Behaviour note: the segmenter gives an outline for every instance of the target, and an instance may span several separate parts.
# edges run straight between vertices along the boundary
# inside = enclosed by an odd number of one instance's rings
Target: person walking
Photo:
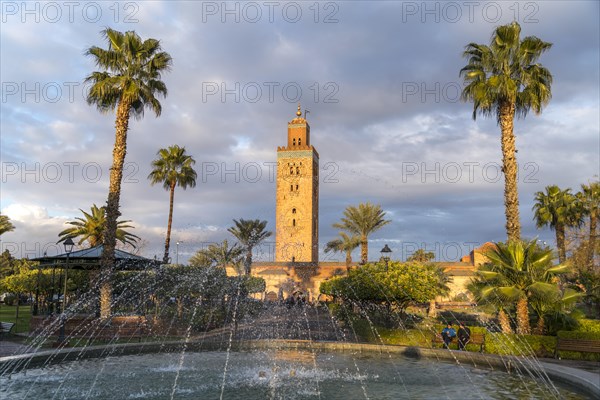
[[[458,346],[459,350],[464,351],[467,344],[470,340],[471,331],[470,330],[464,323],[465,322],[460,322],[459,327],[457,334],[458,342]]]

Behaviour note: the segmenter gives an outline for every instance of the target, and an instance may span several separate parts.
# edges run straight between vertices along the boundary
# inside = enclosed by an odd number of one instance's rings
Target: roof
[[[62,268],[68,257],[69,263],[69,268],[74,269],[95,269],[99,267],[104,249],[103,244],[90,248],[74,251],[69,254],[65,253],[54,256],[45,256],[33,259],[32,261],[39,261],[41,267],[47,267],[49,266]],[[142,270],[160,266],[160,261],[150,259],[121,250],[115,248],[115,269],[120,270]]]

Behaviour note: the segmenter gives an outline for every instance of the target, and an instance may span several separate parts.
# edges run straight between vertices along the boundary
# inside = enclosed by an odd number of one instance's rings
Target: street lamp
[[[183,241],[177,241],[176,244],[176,265],[180,264],[178,262],[178,251],[180,243],[183,243]]]
[[[386,268],[386,272],[388,268],[388,263],[390,260],[390,256],[392,252],[392,250],[388,247],[387,243],[381,251],[380,251],[382,259],[385,261]]]
[[[65,339],[65,314],[67,287],[67,278],[69,262],[69,256],[73,249],[74,245],[73,241],[70,237],[65,240],[63,244],[67,255],[65,267],[64,272],[64,279],[63,298],[61,316],[61,323],[58,341],[58,343],[64,343]]]

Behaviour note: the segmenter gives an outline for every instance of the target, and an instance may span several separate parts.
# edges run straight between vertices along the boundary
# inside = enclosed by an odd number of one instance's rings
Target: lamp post
[[[385,261],[386,268],[386,272],[388,269],[388,264],[390,260],[390,256],[392,252],[392,250],[388,247],[387,243],[381,251],[380,251],[382,259]]]
[[[74,243],[69,236],[63,243],[67,257],[64,271],[64,279],[63,298],[61,314],[61,324],[59,334],[58,343],[62,344],[65,340],[65,312],[66,304],[67,282],[67,278],[69,263],[69,257],[74,247]]]
[[[177,241],[176,244],[176,265],[178,265],[178,251],[180,243],[183,243],[183,241]]]

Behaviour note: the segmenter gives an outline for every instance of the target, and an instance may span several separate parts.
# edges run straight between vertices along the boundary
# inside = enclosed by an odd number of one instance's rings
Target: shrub
[[[9,294],[5,296],[4,301],[6,305],[16,305],[17,300],[17,296],[13,294]]]
[[[580,325],[578,329],[575,331],[580,332],[595,333],[600,334],[600,320],[582,319],[580,320],[579,321]]]

